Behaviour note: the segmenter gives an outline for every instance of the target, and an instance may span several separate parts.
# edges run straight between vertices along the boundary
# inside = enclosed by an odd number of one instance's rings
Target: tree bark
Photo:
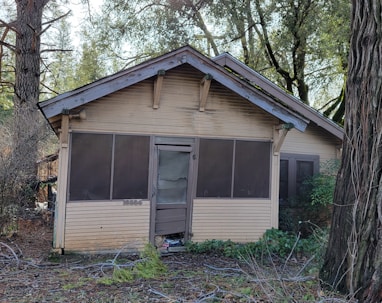
[[[17,10],[17,19],[15,23],[16,34],[16,62],[15,69],[14,102],[14,158],[16,162],[17,173],[23,176],[26,182],[34,178],[36,171],[36,167],[39,126],[39,114],[37,108],[37,102],[39,101],[40,65],[40,41],[42,30],[42,15],[44,7],[49,0],[16,0]]]
[[[352,33],[350,49],[348,78],[346,86],[345,137],[343,145],[342,164],[337,179],[337,183],[334,198],[334,209],[328,247],[320,274],[323,281],[336,289],[356,297],[361,302],[375,303],[382,301],[382,71],[382,3],[376,0],[366,1],[352,0]]]

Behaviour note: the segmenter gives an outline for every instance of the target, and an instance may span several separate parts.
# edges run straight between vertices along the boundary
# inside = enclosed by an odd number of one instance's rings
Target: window
[[[69,201],[84,200],[136,199],[145,199],[148,195],[149,142],[150,138],[146,136],[137,136],[105,134],[72,133],[70,176],[69,187]]]
[[[127,199],[131,198],[138,199],[143,199],[147,198],[149,163],[149,146],[150,138],[145,136],[116,135],[115,138],[114,165],[113,190],[113,199]]]
[[[232,140],[200,139],[197,193],[197,197],[218,197],[251,198],[269,198],[270,171],[270,150],[271,144],[268,142],[252,141]]]
[[[280,188],[279,197],[281,205],[293,205],[293,201],[297,203],[299,199],[303,198],[309,191],[308,185],[304,184],[304,181],[308,178],[319,172],[319,156],[310,155],[288,154],[282,153],[280,161]]]

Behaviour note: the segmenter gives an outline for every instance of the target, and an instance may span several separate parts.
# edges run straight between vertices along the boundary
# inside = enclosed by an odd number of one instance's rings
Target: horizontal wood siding
[[[325,162],[329,160],[338,158],[338,149],[341,143],[338,139],[326,132],[322,130],[318,127],[313,125],[309,125],[306,131],[303,133],[293,129],[288,133],[283,144],[281,148],[281,152],[288,153],[302,154],[313,155],[320,155],[320,162]]]
[[[231,240],[235,242],[249,242],[258,240],[266,230],[272,228],[271,219],[271,200],[265,200],[243,199],[240,200],[228,199],[195,199],[193,203],[192,233],[193,233],[192,241],[198,242],[215,239],[220,240]]]
[[[106,251],[117,251],[124,248],[124,251],[134,251],[142,249],[145,244],[149,242],[149,228],[150,206],[149,201],[143,201],[141,205],[126,205],[122,202],[106,201],[98,202],[77,202],[67,203],[66,214],[65,237],[65,251],[101,252]]]
[[[87,120],[71,120],[71,129],[83,130],[130,133],[140,133],[164,135],[191,136],[204,136],[246,138],[272,139],[272,127],[279,121],[269,114],[212,80],[205,111],[199,112],[200,82],[204,75],[198,71],[188,66],[183,66],[165,73],[158,109],[153,109],[153,87],[154,79],[149,79],[90,103],[85,106],[87,116]]]

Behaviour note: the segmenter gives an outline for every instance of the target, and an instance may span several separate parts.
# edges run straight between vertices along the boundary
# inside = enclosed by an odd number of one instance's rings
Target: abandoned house
[[[343,133],[343,129],[280,88],[229,54],[223,54],[211,59],[188,46],[176,50],[40,103],[41,111],[59,137],[59,164],[53,247],[59,251],[90,252],[106,252],[118,249],[131,250],[141,249],[146,242],[154,243],[157,238],[177,236],[183,240],[202,241],[209,239],[231,240],[238,242],[257,241],[267,229],[278,227],[280,180],[280,165],[282,177],[282,196],[294,195],[299,186],[299,175],[318,172],[320,162],[339,157]]]

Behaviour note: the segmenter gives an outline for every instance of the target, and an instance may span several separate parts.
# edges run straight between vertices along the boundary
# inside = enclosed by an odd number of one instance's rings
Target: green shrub
[[[226,241],[218,240],[209,240],[199,243],[188,242],[186,245],[188,251],[194,253],[207,253],[240,259],[241,259],[249,254],[257,258],[262,258],[265,256],[276,256],[282,258],[288,257],[291,252],[295,254],[310,256],[316,253],[325,246],[325,242],[327,239],[327,231],[319,229],[308,238],[302,239],[295,234],[275,229],[270,229],[265,232],[263,236],[259,241],[242,244],[233,242],[230,240]]]
[[[311,188],[310,197],[311,201],[311,205],[319,205],[326,206],[332,204],[333,200],[333,196],[336,182],[336,177],[340,164],[339,160],[333,159],[326,162],[321,165],[321,172],[306,180],[303,184],[309,185]]]

